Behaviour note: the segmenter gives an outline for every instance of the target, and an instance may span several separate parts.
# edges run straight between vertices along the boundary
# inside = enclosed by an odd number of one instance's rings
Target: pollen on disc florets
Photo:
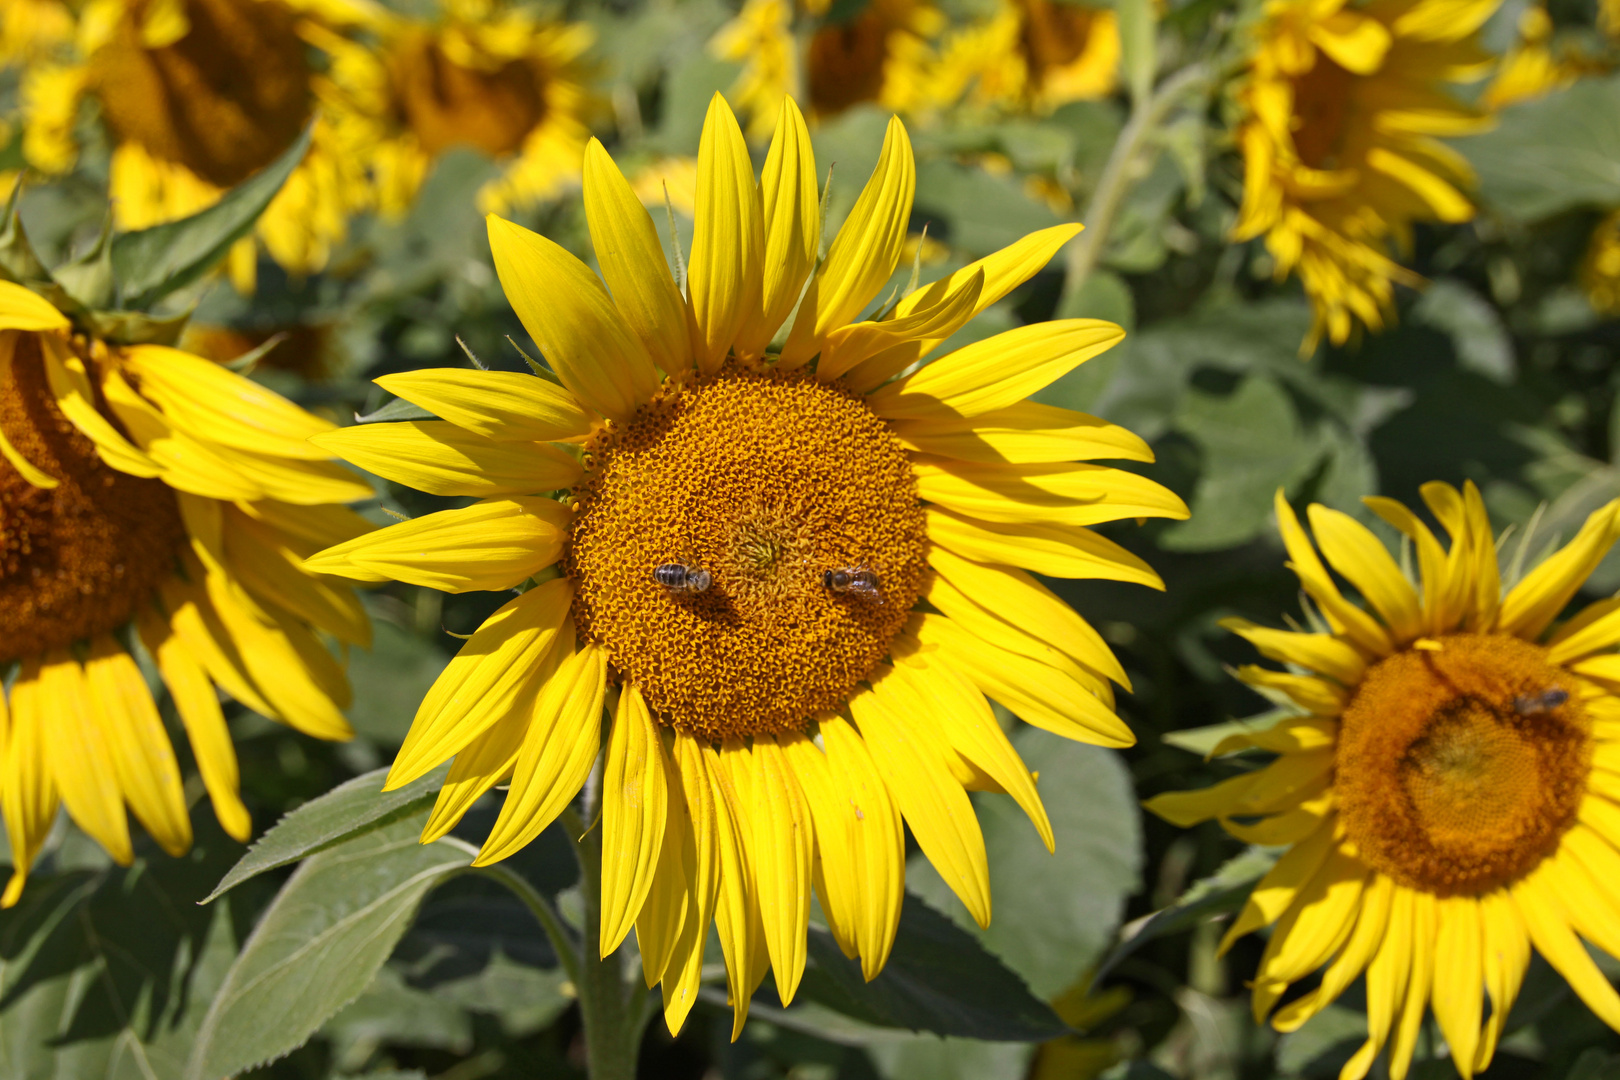
[[[599,436],[591,448],[592,467],[575,494],[576,516],[563,566],[575,584],[574,618],[581,634],[604,647],[617,671],[640,687],[653,713],[681,730],[715,739],[798,730],[816,713],[837,709],[886,654],[921,591],[926,575],[926,528],[909,460],[897,440],[857,396],[801,373],[773,374],[727,370],[717,376],[670,388],[627,423]],[[833,594],[821,584],[824,571],[843,566],[870,566],[881,582],[880,596]],[[706,592],[675,594],[655,583],[653,568],[674,561],[704,568],[714,579]]]
[[[134,477],[110,468],[98,458],[94,445],[58,409],[48,387],[36,335],[20,333],[8,378],[0,382],[0,429],[23,458],[58,481],[56,488],[36,488],[0,456],[0,663],[66,646],[122,626],[173,569],[185,536],[175,495],[162,481]]]
[[[1580,702],[1574,677],[1548,661],[1543,648],[1505,634],[1457,634],[1438,639],[1439,649],[1412,649],[1395,654],[1370,667],[1342,716],[1334,785],[1347,835],[1368,863],[1402,884],[1440,895],[1476,895],[1518,879],[1554,849],[1578,811],[1591,761],[1590,723]]]

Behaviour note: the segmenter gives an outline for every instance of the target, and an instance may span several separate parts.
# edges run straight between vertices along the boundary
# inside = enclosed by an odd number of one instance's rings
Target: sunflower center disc
[[[105,46],[91,60],[91,77],[108,122],[119,139],[137,142],[156,158],[181,164],[216,187],[232,187],[272,161],[295,140],[311,113],[307,47],[296,31],[296,16],[289,6],[260,0],[185,0],[186,34],[156,49],[147,45],[142,22],[149,5],[132,5]]]
[[[1543,649],[1508,635],[1459,634],[1440,639],[1441,649],[1401,651],[1371,667],[1343,715],[1336,761],[1336,784],[1346,832],[1367,862],[1400,883],[1441,895],[1478,894],[1519,878],[1552,851],[1576,816],[1592,758],[1589,724],[1570,674],[1548,663]]]
[[[0,456],[0,663],[66,646],[122,626],[169,573],[185,537],[175,496],[161,481],[134,477],[109,468],[98,458],[93,444],[62,415],[49,392],[35,335],[20,334],[9,377],[0,382],[0,429],[23,458],[59,481],[54,489],[35,488]]]
[[[496,158],[519,151],[528,134],[545,118],[545,103],[539,76],[529,62],[485,57],[487,68],[473,68],[454,61],[426,34],[403,43],[393,62],[393,75],[406,121],[428,155],[434,155],[454,145],[470,145]]]
[[[593,447],[594,463],[576,494],[579,507],[564,565],[577,588],[573,614],[581,634],[605,648],[616,670],[641,688],[650,708],[667,724],[713,739],[798,730],[816,713],[836,710],[879,661],[905,622],[925,580],[926,529],[909,461],[899,443],[858,397],[800,374],[765,375],[730,372],[663,395]],[[653,579],[654,567],[675,562],[709,571],[713,584],[701,593],[668,590]],[[848,567],[867,567],[877,575],[880,593],[832,592],[822,584],[824,571]]]

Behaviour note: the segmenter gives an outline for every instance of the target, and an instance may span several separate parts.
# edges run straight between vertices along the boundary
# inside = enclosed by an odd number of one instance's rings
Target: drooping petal
[[[815,836],[810,807],[783,751],[775,740],[761,737],[755,740],[752,755],[755,772],[750,822],[754,839],[752,860],[766,945],[783,1007],[791,1003],[804,970]]]
[[[1354,930],[1343,948],[1325,972],[1318,986],[1285,1006],[1274,1015],[1272,1023],[1279,1032],[1293,1032],[1335,1000],[1364,972],[1384,937],[1393,894],[1393,883],[1382,874],[1373,874],[1362,896]]]
[[[93,387],[82,361],[54,336],[43,336],[41,340],[45,371],[52,395],[59,409],[76,428],[93,442],[101,459],[111,467],[134,476],[153,477],[161,475],[163,468],[126,439],[98,410]]]
[[[13,870],[0,901],[0,908],[12,908],[19,900],[30,869],[55,823],[59,802],[58,789],[46,758],[47,727],[56,722],[60,704],[45,698],[40,681],[40,663],[34,659],[25,659],[10,691],[9,716],[0,718],[6,721],[3,773],[0,777],[0,806],[3,810]]]
[[[1223,937],[1219,947],[1222,954],[1241,936],[1273,923],[1288,909],[1297,894],[1314,876],[1335,846],[1332,823],[1324,822],[1323,826],[1310,837],[1288,850],[1254,888],[1239,915]]]
[[[1364,1077],[1388,1039],[1405,1002],[1412,965],[1413,940],[1415,935],[1414,912],[1416,895],[1411,889],[1399,887],[1394,890],[1384,939],[1368,967],[1366,976],[1368,1039],[1345,1066],[1342,1075]]]
[[[617,948],[636,920],[650,890],[662,846],[669,801],[664,752],[658,731],[638,687],[629,683],[621,691],[608,747],[602,783],[603,815],[601,953],[604,957]]]
[[[1479,903],[1473,896],[1439,898],[1432,998],[1433,1013],[1450,1049],[1453,1062],[1464,1080],[1470,1080],[1480,1041],[1484,994],[1483,953],[1495,945],[1484,938],[1481,924]]]
[[[364,607],[349,585],[305,572],[301,556],[287,544],[287,537],[234,506],[225,508],[223,538],[226,560],[242,585],[263,602],[273,602],[343,642],[368,649],[371,644],[371,624]]]
[[[192,830],[182,789],[180,770],[151,693],[132,657],[109,636],[93,639],[84,670],[96,727],[103,737],[119,786],[134,815],[164,850],[174,857],[183,854],[191,846]]]
[[[1333,852],[1300,891],[1276,925],[1264,951],[1256,975],[1252,1009],[1257,1023],[1262,1022],[1289,985],[1324,965],[1349,938],[1356,922],[1367,875],[1366,866],[1340,849]]]
[[[588,267],[553,241],[492,214],[487,218],[489,239],[498,276],[509,302],[558,378],[574,397],[603,415],[624,422],[657,391],[660,379],[646,350],[624,324],[600,280]]]
[[[703,751],[714,796],[720,883],[714,921],[725,961],[728,1001],[733,1009],[732,1042],[739,1037],[747,1017],[752,995],[770,966],[765,942],[755,870],[756,859],[764,854],[757,850],[750,818],[755,782],[748,748],[735,738],[722,744],[718,751],[707,745]]]
[[[116,773],[106,743],[99,729],[80,662],[64,651],[58,650],[44,657],[39,676],[39,694],[50,711],[43,730],[44,759],[61,792],[62,800],[73,820],[121,865],[128,865],[133,859],[127,821]]]

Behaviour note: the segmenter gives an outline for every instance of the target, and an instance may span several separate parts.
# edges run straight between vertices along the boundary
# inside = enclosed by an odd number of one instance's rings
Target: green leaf
[[[410,923],[427,892],[469,865],[473,854],[464,844],[446,840],[423,846],[418,838],[426,816],[419,813],[357,835],[308,858],[272,901],[225,978],[199,1030],[186,1069],[187,1080],[214,1080],[275,1059],[302,1045],[326,1021],[365,991]]]
[[[101,231],[94,245],[82,255],[56,267],[51,276],[80,303],[90,308],[105,308],[112,303],[114,292],[114,281],[111,251],[112,227],[112,214],[110,206],[105,215]]]
[[[332,1041],[335,1064],[341,1069],[359,1069],[385,1044],[417,1048],[433,1048],[464,1056],[472,1047],[472,1022],[465,1010],[437,993],[411,987],[392,965],[384,966],[363,993],[329,1020],[322,1028],[322,1034]]]
[[[419,705],[448,662],[448,656],[425,639],[385,620],[375,619],[372,645],[370,650],[352,650],[348,669],[351,682],[357,688],[353,705],[346,712],[357,733],[389,747],[401,744]]]
[[[1034,996],[1024,982],[965,932],[915,896],[907,894],[894,949],[880,976],[866,983],[858,962],[845,958],[828,931],[812,925],[808,942],[810,960],[800,986],[804,997],[871,1025],[996,1041],[1039,1041],[1067,1033],[1067,1029],[1047,1004]]]
[[[992,919],[988,929],[980,931],[931,865],[919,855],[908,866],[908,883],[924,899],[945,912],[1027,982],[1036,997],[1051,999],[1078,981],[1111,943],[1127,897],[1137,889],[1140,863],[1140,814],[1126,769],[1114,752],[1069,741],[1032,727],[1022,727],[1013,736],[1013,744],[1029,767],[1040,772],[1039,792],[1052,824],[1056,851],[1049,855],[1026,816],[1007,795],[979,795],[974,798],[989,855]]]
[[[963,1039],[930,1039],[875,1044],[867,1050],[885,1080],[981,1080],[988,1077],[1015,1077],[1024,1076],[1032,1047],[1020,1044],[992,1043]]]
[[[278,867],[285,866],[367,832],[378,830],[433,803],[449,766],[444,766],[398,790],[385,793],[381,791],[388,769],[378,769],[348,781],[286,815],[261,837],[201,902],[208,903],[243,882]]]
[[[1413,319],[1447,333],[1451,338],[1459,365],[1494,382],[1506,385],[1513,383],[1518,372],[1512,339],[1497,310],[1482,297],[1459,281],[1448,278],[1432,282],[1412,310]]]
[[[1173,904],[1139,920],[1124,929],[1122,941],[1112,949],[1097,967],[1094,983],[1098,984],[1123,960],[1151,941],[1187,930],[1207,920],[1239,910],[1257,882],[1277,861],[1280,850],[1253,847],[1229,860],[1214,874],[1195,883]]]
[[[1454,142],[1467,158],[1477,171],[1483,201],[1511,216],[1532,222],[1577,206],[1611,207],[1620,203],[1620,75],[1605,79],[1586,78],[1566,89],[1501,111],[1493,131]]]
[[[964,165],[946,159],[918,162],[914,213],[919,219],[942,219],[947,225],[950,245],[978,256],[988,254],[1015,242],[1029,233],[1060,223],[1051,209],[1027,196],[1018,177],[993,175],[981,167]],[[839,178],[846,175],[840,160]]]
[[[188,218],[117,236],[112,243],[112,266],[125,308],[145,309],[165,296],[194,282],[213,267],[236,241],[247,235],[309,148],[312,128],[306,128],[297,140],[264,169],[224,195],[219,202]]]
[[[0,1077],[96,1077],[111,1080],[169,1080],[178,1076],[208,1003],[236,954],[235,920],[242,916],[227,903],[204,909],[196,903],[238,847],[220,831],[205,806],[193,819],[197,839],[191,851],[178,860],[154,851],[128,867],[34,876],[16,908],[0,913]]]

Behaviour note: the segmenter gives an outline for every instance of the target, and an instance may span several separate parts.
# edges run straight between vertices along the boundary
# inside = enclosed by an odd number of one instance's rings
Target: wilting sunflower
[[[363,116],[356,126],[367,130],[380,210],[400,214],[409,207],[434,158],[454,146],[479,150],[499,162],[503,172],[480,192],[480,207],[493,212],[551,197],[578,180],[591,106],[590,67],[583,57],[595,38],[589,25],[544,19],[498,0],[441,0],[438,20],[424,21],[374,9],[367,23],[383,44],[378,51],[329,34],[323,42],[334,57],[333,76]]]
[[[369,642],[369,623],[350,585],[305,572],[302,557],[370,528],[341,503],[370,495],[370,489],[306,441],[332,426],[241,376],[192,354],[156,345],[120,346],[85,337],[47,300],[15,284],[0,281],[0,673],[17,666],[0,706],[7,747],[0,757],[0,798],[15,868],[0,905],[13,905],[61,805],[120,864],[133,858],[124,804],[168,853],[186,851],[192,835],[176,757],[132,651],[136,642],[154,659],[183,723],[216,814],[228,834],[245,841],[252,823],[238,793],[237,763],[215,686],[254,710],[319,738],[342,739],[352,734],[340,710],[350,699],[345,675],[316,632],[356,645]]]
[[[1490,123],[1485,115],[1454,100],[1444,84],[1482,76],[1492,59],[1476,43],[1476,32],[1500,0],[1381,0],[1356,6],[1343,0],[1269,0],[1239,99],[1244,114],[1238,134],[1245,161],[1244,197],[1235,240],[1264,236],[1279,279],[1297,271],[1316,314],[1305,350],[1311,351],[1324,333],[1336,344],[1347,341],[1358,324],[1377,331],[1393,308],[1393,285],[1420,282],[1394,258],[1410,246],[1413,223],[1425,221],[1460,222],[1471,219],[1475,208],[1463,192],[1472,182],[1472,171],[1460,155],[1435,138],[1477,132]]]
[[[932,41],[945,27],[944,15],[926,0],[871,0],[850,20],[829,25],[819,23],[829,12],[830,0],[806,0],[798,8],[789,0],[746,0],[739,15],[719,30],[710,45],[716,55],[745,65],[730,93],[748,119],[748,135],[761,139],[770,134],[786,97],[799,94],[809,102],[812,120],[833,116],[857,104],[868,103],[903,114],[929,103]],[[814,26],[804,34],[803,48],[795,26],[795,16]]]
[[[298,274],[320,270],[346,233],[348,219],[370,200],[363,155],[346,135],[344,96],[310,63],[309,44],[323,33],[322,22],[344,19],[349,9],[338,0],[102,0],[80,6],[56,5],[76,21],[72,42],[36,54],[23,72],[24,151],[31,165],[46,173],[67,172],[77,160],[76,128],[81,98],[96,100],[112,144],[109,184],[118,226],[134,230],[188,216],[216,202],[225,192],[277,158],[315,118],[312,148],[259,220],[258,238],[277,263]],[[240,288],[253,287],[254,245],[246,240],[232,252],[230,271]]]
[[[1414,585],[1371,532],[1344,513],[1313,504],[1308,516],[1323,556],[1366,601],[1365,609],[1345,598],[1280,492],[1275,506],[1290,563],[1327,626],[1323,632],[1282,631],[1235,619],[1224,624],[1291,671],[1243,666],[1239,678],[1298,707],[1300,715],[1223,741],[1216,755],[1253,750],[1278,755],[1271,764],[1200,791],[1160,795],[1146,805],[1179,826],[1216,818],[1240,840],[1290,848],[1256,888],[1222,944],[1275,923],[1253,984],[1256,1019],[1269,1015],[1291,985],[1324,968],[1320,984],[1275,1012],[1273,1026],[1292,1032],[1365,975],[1369,1039],[1341,1072],[1342,1080],[1362,1078],[1387,1044],[1392,1077],[1405,1077],[1426,1010],[1431,1009],[1463,1078],[1488,1066],[1535,947],[1601,1019],[1620,1029],[1620,998],[1592,961],[1581,938],[1620,957],[1620,654],[1620,599],[1599,601],[1561,623],[1557,618],[1620,534],[1620,500],[1593,513],[1573,540],[1504,592],[1488,518],[1477,490],[1430,482],[1421,489],[1428,508],[1450,536],[1449,549],[1405,505],[1377,497],[1366,504],[1414,545],[1421,578]]]
[[[972,105],[1016,110],[1049,109],[1067,102],[1100,98],[1112,92],[1116,83],[1120,46],[1116,16],[1111,9],[1051,0],[1004,0],[995,17],[955,32],[943,43],[935,70],[935,97],[944,102],[963,100]]]
[[[476,503],[393,526],[311,558],[311,569],[462,591],[531,586],[475,632],[425,699],[387,781],[396,788],[455,758],[423,839],[443,836],[485,791],[511,783],[477,865],[505,859],[537,836],[578,793],[599,752],[604,701],[612,715],[604,772],[602,954],[635,927],[648,985],[663,983],[667,1023],[678,1030],[694,1002],[710,920],[719,924],[738,1027],[769,964],[785,1002],[802,976],[812,881],[840,946],[875,976],[893,943],[905,873],[902,820],[981,926],[991,918],[985,846],[964,787],[1011,793],[1050,847],[1053,836],[1032,779],[989,710],[987,694],[1035,725],[1087,743],[1129,745],[1109,687],[1125,675],[1098,634],[1028,572],[1161,584],[1146,564],[1087,528],[1117,518],[1186,516],[1182,501],[1150,480],[1077,459],[1151,457],[1139,438],[1095,418],[1024,399],[1123,337],[1112,323],[1077,319],[1021,327],[964,347],[895,380],[972,317],[1034,274],[1078,229],[1067,225],[1037,233],[855,322],[890,281],[906,239],[915,168],[904,127],[892,120],[877,167],[820,266],[817,179],[804,119],[787,100],[758,183],[734,114],[716,94],[701,139],[696,217],[686,297],[671,276],[651,218],[599,142],[585,156],[585,209],[604,282],[556,243],[495,217],[488,222],[495,264],[507,296],[559,379],[466,369],[385,376],[379,384],[444,419],[355,427],[315,439],[367,469],[436,494],[479,497]]]
[[[1620,315],[1620,209],[1607,215],[1594,230],[1579,271],[1580,283],[1594,309],[1601,314],[1609,317]]]

